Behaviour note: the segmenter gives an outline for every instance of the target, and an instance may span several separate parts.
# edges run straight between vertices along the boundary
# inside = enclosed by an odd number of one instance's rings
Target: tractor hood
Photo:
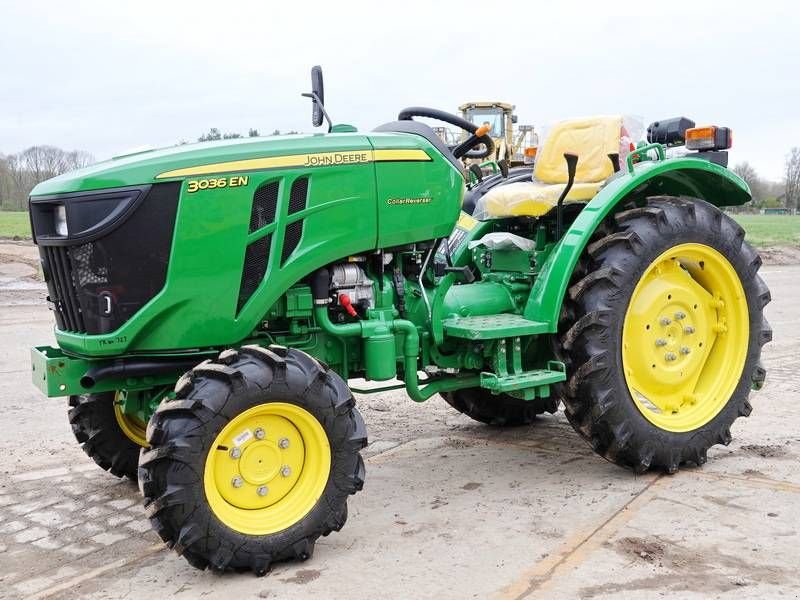
[[[115,158],[59,176],[39,184],[31,191],[31,197],[72,192],[77,192],[146,184],[181,179],[191,174],[190,169],[199,167],[197,175],[203,171],[202,167],[223,163],[232,165],[225,171],[243,171],[260,168],[252,160],[320,153],[373,150],[368,136],[350,133],[335,134],[308,134],[227,140],[192,144],[136,153]],[[237,161],[251,161],[237,165]],[[214,172],[213,168],[204,171]]]

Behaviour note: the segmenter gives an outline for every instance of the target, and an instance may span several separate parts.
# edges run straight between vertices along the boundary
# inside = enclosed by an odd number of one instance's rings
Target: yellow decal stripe
[[[374,162],[399,161],[428,161],[432,160],[424,150],[418,149],[385,149],[376,151],[366,150],[342,151],[257,158],[223,162],[190,167],[163,172],[156,176],[156,179],[197,176],[223,173],[295,167],[339,166],[349,164],[360,164]]]
[[[377,162],[390,161],[430,161],[431,159],[425,151],[420,149],[383,149],[373,151],[374,160]]]

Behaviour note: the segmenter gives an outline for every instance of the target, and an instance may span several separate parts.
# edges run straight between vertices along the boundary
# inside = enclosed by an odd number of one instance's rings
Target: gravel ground
[[[793,371],[795,356],[800,349],[800,316],[795,299],[800,293],[800,266],[770,265],[761,270],[775,298],[767,310],[776,338],[765,350],[768,378],[766,388],[753,396],[753,416],[737,421],[731,446],[713,448],[703,469],[684,469],[676,475],[632,475],[596,457],[559,414],[542,418],[531,427],[504,430],[479,425],[454,412],[439,398],[417,406],[400,391],[357,398],[370,432],[365,490],[351,500],[349,521],[342,531],[321,540],[311,561],[277,566],[268,576],[218,575],[194,570],[160,543],[144,518],[136,486],[100,471],[80,450],[67,425],[65,399],[45,399],[30,383],[28,346],[52,343],[52,319],[43,303],[44,292],[37,278],[36,252],[30,245],[0,242],[0,409],[5,416],[0,458],[0,598],[36,597],[91,598],[197,597],[220,598],[612,598],[653,598],[671,595],[682,598],[791,598],[800,596],[800,534],[797,517],[800,507],[800,432],[800,387]]]

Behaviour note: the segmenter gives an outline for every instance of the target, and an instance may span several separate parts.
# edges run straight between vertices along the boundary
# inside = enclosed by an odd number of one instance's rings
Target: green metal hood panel
[[[145,353],[228,346],[246,338],[259,327],[266,313],[290,287],[324,265],[378,248],[449,236],[456,221],[464,190],[463,174],[426,138],[412,134],[382,132],[363,135],[355,133],[303,135],[202,143],[131,155],[95,165],[39,184],[32,194],[38,196],[180,181],[177,211],[165,285],[160,292],[115,331],[96,335],[56,330],[56,340],[64,352],[97,357],[139,352]],[[274,183],[278,188],[271,222],[250,229],[256,191]],[[291,190],[297,180],[306,179],[305,207],[290,209]],[[260,271],[256,290],[243,295],[245,274]],[[237,185],[210,186],[210,182],[235,180]]]
[[[266,157],[316,152],[358,150],[372,148],[366,135],[349,134],[315,134],[236,139],[183,145],[133,154],[109,160],[53,178],[38,185],[31,192],[31,196],[38,196],[155,183],[157,175],[171,170],[206,164]]]

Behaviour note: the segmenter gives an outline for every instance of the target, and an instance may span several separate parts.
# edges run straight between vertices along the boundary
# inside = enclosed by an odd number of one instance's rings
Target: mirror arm
[[[318,96],[315,92],[310,92],[308,93],[302,93],[301,96],[309,98],[318,105],[320,109],[328,123],[329,127],[328,133],[330,133],[333,127],[332,121],[324,107]]]

